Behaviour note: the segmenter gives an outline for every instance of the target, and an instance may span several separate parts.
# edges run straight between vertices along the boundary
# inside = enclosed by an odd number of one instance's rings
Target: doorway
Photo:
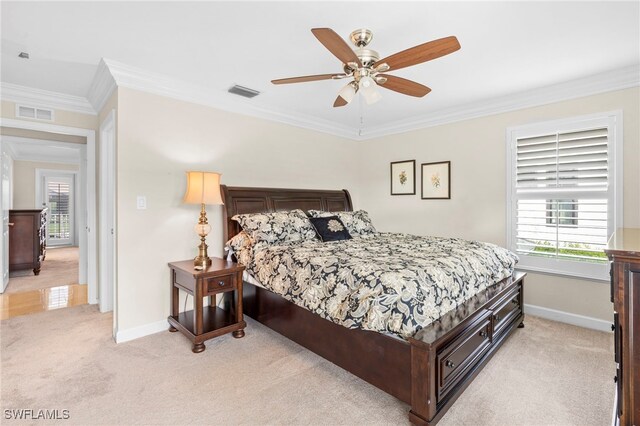
[[[42,173],[36,178],[36,173],[31,174],[33,180],[39,182],[39,194],[35,194],[36,190],[28,191],[33,199],[29,208],[42,211],[43,203],[52,214],[47,219],[46,248],[43,265],[49,265],[49,273],[53,264],[75,263],[75,268],[66,266],[75,272],[66,272],[66,278],[74,283],[69,285],[48,287],[47,294],[36,299],[45,300],[49,309],[61,307],[68,303],[97,303],[96,256],[96,242],[95,236],[96,209],[95,190],[91,189],[95,184],[95,132],[91,130],[66,127],[43,123],[35,123],[18,120],[1,119],[2,133],[0,144],[4,158],[13,132],[28,130],[34,133],[51,135],[51,140],[29,140],[40,153],[47,152],[45,145],[56,145],[63,157],[68,158],[72,152],[77,153],[77,165],[71,173],[64,171],[58,175]],[[5,211],[11,209],[15,196],[11,197],[13,182],[9,178],[8,190],[3,191],[3,220]],[[3,274],[9,269],[4,249],[1,263]],[[8,226],[3,226],[3,249],[7,242],[4,236]],[[5,296],[12,296],[3,293],[3,312],[7,306]],[[70,143],[60,143],[65,138],[76,138]],[[2,163],[16,163],[11,158]],[[39,172],[48,171],[51,167],[45,167]],[[11,202],[7,202],[7,196],[11,198]]]

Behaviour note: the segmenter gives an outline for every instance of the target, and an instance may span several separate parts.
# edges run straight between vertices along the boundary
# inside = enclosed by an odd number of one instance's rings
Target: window
[[[609,237],[616,227],[621,227],[621,189],[615,184],[621,180],[621,152],[616,153],[616,148],[621,146],[621,114],[617,112],[530,125],[508,129],[508,198],[507,202],[508,244],[520,257],[519,268],[595,279],[608,279],[606,256],[603,251]]]
[[[557,224],[560,226],[578,226],[577,217],[577,200],[547,200],[546,209],[546,224],[554,226]]]

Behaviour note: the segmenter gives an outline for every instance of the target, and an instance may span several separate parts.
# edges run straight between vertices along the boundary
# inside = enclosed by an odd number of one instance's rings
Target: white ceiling
[[[380,125],[414,117],[423,117],[440,111],[640,64],[640,2],[268,2],[164,2],[108,3],[6,2],[1,3],[2,25],[2,82],[86,97],[101,57],[105,57],[140,69],[163,74],[203,88],[212,96],[222,99],[233,96],[225,92],[231,85],[238,84],[262,91],[261,95],[247,102],[257,107],[324,119],[341,126],[356,128],[374,123]],[[315,38],[309,30],[314,27],[330,27],[346,39],[352,30],[362,27],[370,28],[375,34],[370,47],[385,56],[430,40],[451,35],[458,36],[462,49],[446,57],[395,72],[399,76],[415,80],[433,89],[425,98],[413,98],[382,89],[383,100],[371,106],[355,102],[344,108],[334,109],[331,104],[345,81],[324,81],[278,86],[271,85],[270,79],[312,74],[341,72],[341,64]],[[31,60],[16,57],[20,51],[30,52]]]

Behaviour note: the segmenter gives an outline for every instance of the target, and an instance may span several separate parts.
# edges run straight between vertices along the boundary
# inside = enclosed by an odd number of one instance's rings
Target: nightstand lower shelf
[[[194,319],[194,311],[192,310],[180,313],[178,317],[172,316],[168,316],[168,322],[176,329],[180,331],[190,339],[194,344],[194,349],[205,341],[230,332],[234,332],[234,337],[242,337],[244,333],[243,329],[247,326],[245,321],[236,322],[236,314],[219,307],[205,306],[202,311],[203,333],[198,335],[195,334]]]

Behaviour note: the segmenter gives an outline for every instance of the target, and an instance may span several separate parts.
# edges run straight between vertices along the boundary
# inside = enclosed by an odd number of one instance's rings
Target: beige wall
[[[8,127],[0,127],[0,135],[35,139],[55,141],[80,144],[87,144],[87,138],[83,136],[69,135],[24,129]]]
[[[624,111],[624,226],[640,227],[640,89],[633,88],[532,108],[449,124],[371,140],[358,142],[361,172],[359,190],[360,202],[358,206],[368,210],[379,230],[432,235],[452,236],[485,241],[505,245],[506,235],[506,143],[505,136],[507,127],[548,120],[620,109]],[[610,320],[612,311],[606,283],[572,279],[540,274],[530,274],[526,284],[525,303],[606,320]],[[420,163],[433,162],[451,160],[452,200],[420,200]],[[389,162],[416,159],[416,196],[391,196],[389,188]]]
[[[79,171],[78,165],[70,164],[51,163],[43,162],[19,161],[13,161],[13,209],[31,209],[36,208],[35,192],[36,190],[36,169],[40,169],[74,171]]]
[[[118,233],[118,319],[120,331],[165,320],[169,312],[168,261],[193,258],[198,241],[193,229],[198,217],[198,206],[181,204],[185,186],[185,171],[199,169],[222,172],[222,183],[232,185],[314,188],[355,188],[357,180],[357,171],[354,165],[358,158],[357,143],[320,133],[127,89],[119,88],[118,93]],[[209,238],[210,254],[219,256],[223,253],[221,205],[207,209],[213,228]],[[136,210],[136,195],[146,195],[148,210]]]

